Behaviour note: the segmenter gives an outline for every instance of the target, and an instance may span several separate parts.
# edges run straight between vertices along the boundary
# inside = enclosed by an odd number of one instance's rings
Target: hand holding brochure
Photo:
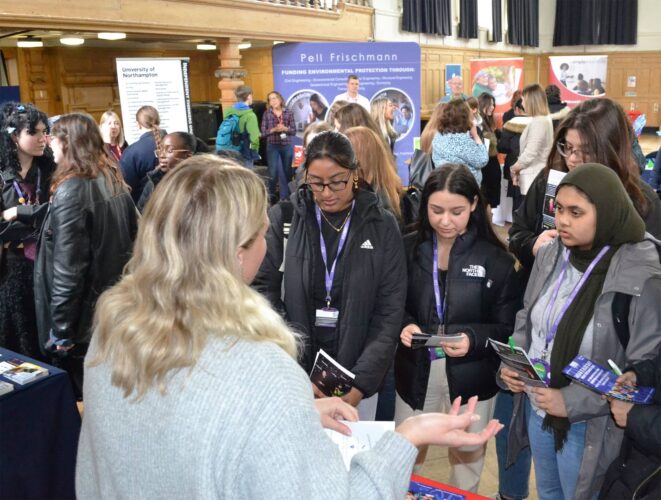
[[[320,348],[316,356],[315,362],[310,375],[311,381],[327,396],[337,396],[341,397],[349,392],[353,386],[354,374],[345,368]]]
[[[507,367],[517,372],[524,383],[531,386],[540,387],[546,387],[547,385],[541,377],[528,357],[526,352],[520,347],[516,346],[513,347],[490,338],[489,342],[496,353]]]
[[[412,334],[412,341],[411,348],[414,349],[425,347],[440,347],[441,342],[447,342],[449,343],[461,341],[464,337],[462,333],[457,334],[439,335],[434,335],[427,333],[417,332]]]
[[[582,355],[578,355],[563,369],[563,373],[577,382],[598,393],[617,399],[636,404],[651,404],[653,401],[655,389],[650,387],[642,387],[616,384],[617,375],[611,371],[595,363]]]

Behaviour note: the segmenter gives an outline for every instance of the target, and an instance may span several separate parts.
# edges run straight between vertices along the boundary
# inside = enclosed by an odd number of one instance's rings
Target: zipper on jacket
[[[638,492],[658,473],[661,471],[661,466],[659,466],[637,486],[633,493],[632,500],[636,500]]]

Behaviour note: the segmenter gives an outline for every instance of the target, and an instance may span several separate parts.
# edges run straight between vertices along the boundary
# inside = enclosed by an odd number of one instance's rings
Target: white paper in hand
[[[391,421],[382,421],[378,422],[368,421],[351,422],[345,421],[341,421],[350,428],[352,432],[352,436],[347,436],[333,430],[326,429],[326,432],[333,442],[338,445],[346,467],[349,471],[351,460],[355,454],[372,449],[386,431],[394,431],[395,427],[395,423]]]

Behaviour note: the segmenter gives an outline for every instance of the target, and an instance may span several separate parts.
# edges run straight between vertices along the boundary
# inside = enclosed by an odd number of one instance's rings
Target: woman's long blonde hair
[[[371,115],[374,120],[381,131],[381,134],[385,140],[389,143],[393,142],[397,139],[398,135],[394,129],[391,122],[385,117],[386,109],[390,103],[389,99],[384,97],[372,101],[371,106]]]
[[[104,124],[114,118],[120,125],[119,132],[117,139],[117,145],[121,147],[125,144],[125,138],[124,134],[123,127],[121,120],[117,113],[112,110],[108,110],[103,113],[100,120],[99,125],[104,142],[109,144],[113,143],[110,139],[108,131],[103,129],[102,127]]]
[[[358,162],[358,176],[372,187],[376,193],[380,193],[387,198],[391,209],[398,219],[402,219],[400,206],[402,190],[401,178],[396,174],[397,168],[393,156],[376,133],[367,127],[359,126],[347,129],[345,134],[351,142]]]
[[[237,340],[272,341],[294,358],[297,353],[296,338],[265,298],[244,283],[237,254],[238,248],[248,248],[254,243],[265,222],[267,196],[264,184],[257,175],[233,162],[210,155],[199,155],[185,160],[166,176],[154,192],[141,220],[133,254],[119,283],[104,293],[98,301],[95,319],[94,339],[99,344],[90,366],[105,362],[110,363],[112,384],[122,389],[126,398],[134,394],[137,400],[155,386],[164,393],[169,372],[195,366],[207,339],[212,336]]]

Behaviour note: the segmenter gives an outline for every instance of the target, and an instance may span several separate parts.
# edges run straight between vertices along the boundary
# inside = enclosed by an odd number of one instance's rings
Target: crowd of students
[[[539,498],[616,498],[637,490],[652,497],[661,492],[659,433],[644,430],[661,419],[661,394],[649,408],[605,399],[562,375],[562,369],[579,353],[604,366],[611,360],[626,369],[621,381],[659,386],[661,327],[661,200],[640,178],[633,131],[619,105],[607,98],[587,101],[559,116],[555,132],[547,92],[535,83],[514,98],[502,131],[496,124],[493,99],[487,95],[438,104],[420,141],[435,165],[421,189],[415,219],[406,221],[407,193],[397,175],[391,146],[397,138],[387,97],[369,112],[358,103],[334,102],[326,122],[313,122],[304,133],[304,161],[294,176],[290,147],[296,128],[279,92],[270,92],[260,134],[267,140],[268,174],[265,180],[251,171],[259,125],[250,107],[253,93],[246,85],[236,89],[237,103],[225,116],[236,115],[251,157],[223,149],[213,156],[190,133],[162,131],[157,109],[144,105],[135,116],[141,136],[127,148],[118,115],[108,111],[98,125],[86,113],[65,114],[53,123],[31,104],[4,104],[0,124],[1,219],[0,224],[0,346],[65,367],[85,408],[78,460],[77,490],[80,497],[188,495],[231,498],[237,491],[260,497],[403,498],[410,473],[423,466],[428,445],[449,446],[450,484],[477,492],[488,441],[497,433],[500,499],[527,498],[532,456]],[[337,420],[373,420],[377,417],[396,420],[396,431],[385,436],[372,451],[356,456],[348,472],[322,429],[349,430]],[[547,371],[549,387],[531,388],[501,363],[487,339],[507,342],[510,337]],[[329,398],[307,378],[320,348],[355,375],[352,388],[339,398]],[[507,247],[493,232],[489,211],[500,203],[501,172],[496,152],[507,152],[504,172],[518,201]],[[555,229],[544,229],[541,217],[550,170],[568,172],[555,191]],[[413,349],[412,338],[416,332],[453,335],[439,347]]]

